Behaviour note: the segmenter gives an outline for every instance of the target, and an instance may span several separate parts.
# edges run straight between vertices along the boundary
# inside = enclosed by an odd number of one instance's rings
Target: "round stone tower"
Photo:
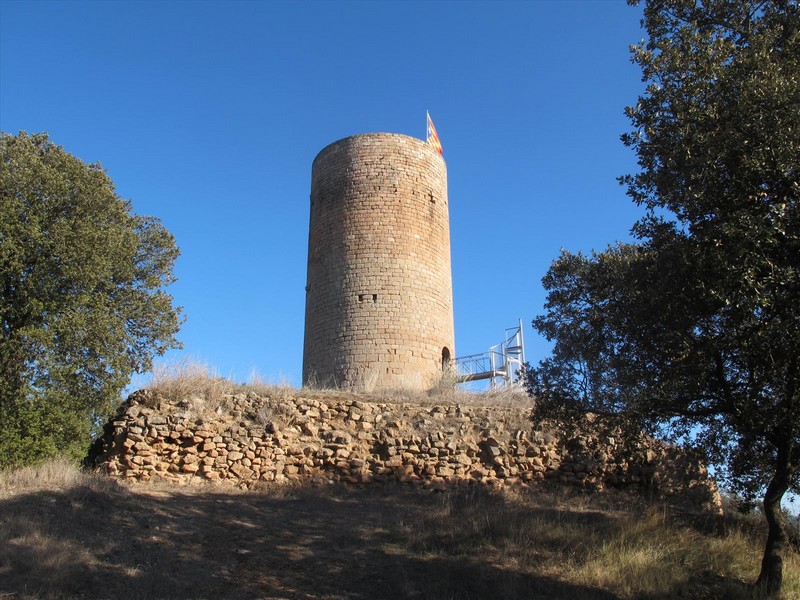
[[[347,137],[324,148],[313,161],[312,174],[303,372],[304,384],[362,390],[383,389],[427,389],[434,386],[454,355],[454,330],[446,168],[444,158],[423,141],[400,134],[376,133]]]

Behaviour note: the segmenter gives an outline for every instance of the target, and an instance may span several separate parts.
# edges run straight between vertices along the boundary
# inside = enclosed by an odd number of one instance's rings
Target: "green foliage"
[[[179,313],[163,288],[173,281],[172,268],[178,253],[173,237],[152,217],[132,215],[130,203],[118,197],[111,181],[99,165],[87,165],[51,142],[46,134],[29,135],[23,132],[16,136],[1,134],[2,159],[0,177],[0,408],[0,467],[33,462],[54,454],[80,455],[88,446],[93,426],[111,413],[132,373],[150,369],[152,357],[178,345],[175,339],[180,323]]]
[[[563,253],[542,281],[549,293],[545,312],[533,325],[555,344],[553,355],[529,371],[528,385],[539,401],[539,414],[561,416],[583,410],[620,415],[653,431],[665,432],[704,451],[733,489],[751,499],[762,492],[770,533],[760,580],[771,595],[780,587],[780,559],[775,550],[785,546],[779,504],[787,490],[800,491],[800,9],[794,0],[649,0],[643,14],[649,40],[633,47],[633,61],[640,65],[648,87],[635,106],[626,109],[634,128],[621,139],[636,152],[641,171],[621,179],[632,199],[647,210],[633,228],[638,244],[618,245],[588,256]]]

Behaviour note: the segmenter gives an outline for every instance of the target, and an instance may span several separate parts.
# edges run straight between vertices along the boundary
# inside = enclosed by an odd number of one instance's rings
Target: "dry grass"
[[[183,360],[176,363],[163,363],[155,367],[149,388],[167,399],[192,403],[195,410],[216,410],[222,403],[225,397],[232,394],[252,392],[263,398],[278,400],[301,396],[307,398],[323,400],[350,399],[355,398],[366,402],[428,406],[455,404],[467,406],[485,406],[515,408],[531,408],[531,399],[519,388],[512,388],[473,392],[458,388],[453,377],[445,377],[430,391],[418,391],[401,389],[354,393],[350,391],[313,386],[296,389],[286,380],[280,378],[276,381],[267,380],[254,372],[247,383],[240,384],[221,377],[208,365],[189,360]]]
[[[501,389],[482,392],[470,392],[457,389],[452,378],[445,378],[430,391],[386,390],[356,393],[337,389],[309,388],[296,389],[285,380],[267,381],[254,372],[247,383],[241,384],[219,377],[209,366],[189,361],[177,363],[162,365],[155,369],[149,389],[155,392],[157,396],[178,403],[192,420],[248,416],[261,424],[273,423],[281,428],[292,424],[295,411],[289,400],[301,398],[329,402],[333,401],[358,400],[371,403],[431,407],[437,406],[486,407],[508,409],[503,418],[486,425],[496,432],[526,430],[530,428],[529,415],[523,410],[531,408],[532,404],[529,397],[520,389]],[[415,430],[424,436],[440,430],[455,429],[461,427],[461,420],[437,415],[437,419],[422,412],[414,423]],[[246,407],[233,408],[232,397],[253,394],[258,398],[248,398]]]
[[[39,468],[0,473],[0,598],[238,598],[342,600],[385,599],[600,599],[751,598],[750,585],[757,573],[762,540],[736,521],[695,523],[638,500],[614,495],[584,496],[557,489],[495,493],[481,488],[455,488],[440,494],[423,494],[406,487],[376,486],[358,489],[269,487],[249,492],[216,487],[127,486],[102,476],[83,474],[65,463],[50,463]],[[800,600],[800,556],[791,554],[785,568],[785,599]]]
[[[753,560],[755,549],[753,540],[748,540],[741,532],[733,531],[723,536],[706,536],[691,528],[671,527],[665,513],[650,509],[639,519],[627,519],[609,539],[598,541],[592,554],[575,566],[575,579],[599,587],[616,586],[623,597],[658,596],[665,589],[678,589],[693,588],[696,596],[743,598],[750,597],[744,581],[753,581],[758,575],[757,564]],[[794,583],[786,586],[794,589],[792,596],[797,596],[797,577],[795,572]],[[706,575],[710,576],[707,582],[702,581]],[[795,560],[795,567],[800,566]]]
[[[215,405],[219,407],[225,396],[234,392],[236,385],[229,380],[221,377],[207,365],[185,359],[175,363],[162,363],[155,366],[149,388],[161,396],[171,400],[179,400],[189,402],[199,403],[198,410],[203,405],[213,410]]]
[[[54,460],[38,466],[0,472],[0,598],[21,597],[25,598],[70,597],[65,591],[99,567],[97,556],[86,545],[87,536],[69,516],[75,512],[106,512],[109,507],[99,508],[94,502],[99,498],[114,498],[121,501],[129,497],[129,490],[114,480],[85,473],[63,460]],[[57,524],[66,530],[66,535],[58,535],[48,523],[63,520]],[[16,581],[23,582],[19,588],[7,588],[7,584]],[[23,498],[28,499],[23,506],[14,506]]]
[[[78,469],[70,461],[59,459],[54,459],[38,465],[0,471],[0,498],[26,491],[37,491],[45,489],[66,489],[104,493],[110,490],[117,491],[121,489],[117,481],[109,478],[99,477]]]

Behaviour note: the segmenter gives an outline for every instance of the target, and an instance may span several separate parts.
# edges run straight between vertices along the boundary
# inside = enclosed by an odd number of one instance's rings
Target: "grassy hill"
[[[614,493],[590,495],[544,486],[533,491],[494,491],[470,486],[433,494],[395,485],[360,487],[266,487],[247,491],[212,486],[178,487],[147,485],[130,486],[104,476],[85,474],[64,463],[54,462],[38,468],[0,474],[0,598],[234,598],[348,600],[365,599],[592,599],[751,598],[748,585],[757,577],[764,528],[753,518],[687,516],[637,498]],[[800,600],[800,555],[795,551],[785,568],[785,599]]]

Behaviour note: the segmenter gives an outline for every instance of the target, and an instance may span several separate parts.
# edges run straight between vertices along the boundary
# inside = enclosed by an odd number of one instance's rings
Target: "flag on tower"
[[[435,150],[440,154],[443,154],[442,146],[435,128],[430,116],[426,110],[427,118],[427,143]]]

